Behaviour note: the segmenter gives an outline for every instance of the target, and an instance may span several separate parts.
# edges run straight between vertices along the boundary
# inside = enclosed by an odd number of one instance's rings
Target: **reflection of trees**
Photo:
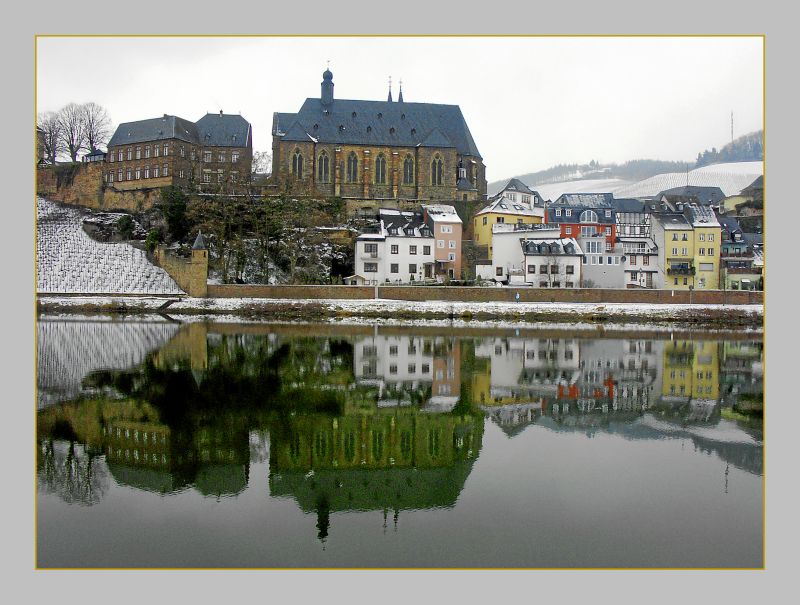
[[[68,503],[91,505],[97,503],[103,498],[109,487],[108,470],[101,456],[90,447],[80,445],[71,440],[67,442],[61,440],[43,439],[40,444],[39,485],[46,492],[55,494]]]

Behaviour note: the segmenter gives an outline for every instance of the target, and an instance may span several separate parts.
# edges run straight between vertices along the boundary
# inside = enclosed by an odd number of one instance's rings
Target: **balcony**
[[[672,276],[691,276],[695,275],[695,267],[675,267],[673,268],[667,268],[667,275]]]
[[[727,251],[723,250],[721,253],[721,258],[752,258],[753,256],[752,252],[748,251],[738,252]]]
[[[731,267],[729,268],[724,268],[724,272],[729,275],[748,275],[746,274],[755,275],[761,275],[761,267]]]

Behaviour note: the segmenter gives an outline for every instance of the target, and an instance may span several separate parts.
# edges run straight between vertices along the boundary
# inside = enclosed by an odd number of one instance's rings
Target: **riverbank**
[[[255,298],[182,298],[107,296],[48,296],[38,297],[37,310],[41,313],[117,314],[128,315],[160,313],[172,316],[235,316],[245,319],[269,321],[301,321],[352,318],[375,320],[433,320],[537,322],[580,322],[596,324],[641,322],[666,325],[692,325],[731,328],[763,329],[764,312],[763,305],[645,304],[609,303],[545,303],[418,301],[414,302],[382,299],[330,300],[263,299]]]

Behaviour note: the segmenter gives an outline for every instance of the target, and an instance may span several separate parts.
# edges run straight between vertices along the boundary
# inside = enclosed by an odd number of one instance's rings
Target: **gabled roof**
[[[528,194],[535,195],[539,194],[532,190],[524,183],[516,178],[512,178],[501,191],[515,191]]]
[[[564,193],[550,205],[571,206],[577,206],[585,208],[612,208],[613,193]]]
[[[202,145],[222,147],[247,147],[251,138],[251,124],[240,115],[220,114],[208,113],[196,122],[197,132]]]
[[[703,205],[720,205],[726,196],[719,187],[701,186],[681,186],[662,191],[655,198],[661,200],[663,196],[667,196],[668,201],[687,203],[697,203]]]
[[[160,118],[156,118],[124,123],[119,124],[107,147],[171,139],[177,139],[192,143],[199,143],[197,129],[194,123],[179,117],[165,114]]]
[[[434,237],[430,228],[425,222],[421,212],[402,211],[391,209],[379,209],[379,218],[383,228],[382,234],[386,236],[421,237]],[[396,233],[392,233],[391,230],[396,230]]]
[[[198,231],[198,234],[196,238],[192,247],[193,250],[202,250],[207,248],[203,237],[202,232]]]
[[[494,197],[483,209],[474,214],[477,216],[482,214],[493,213],[523,216],[536,216],[543,217],[545,211],[540,207],[533,207],[530,203],[516,202],[512,202],[500,195]]]
[[[337,99],[325,106],[319,98],[307,98],[297,114],[273,113],[273,134],[287,141],[307,141],[306,132],[323,144],[341,144],[414,147],[419,145],[445,147],[455,147],[460,154],[481,157],[458,105]],[[299,129],[292,129],[294,123],[299,124]]]

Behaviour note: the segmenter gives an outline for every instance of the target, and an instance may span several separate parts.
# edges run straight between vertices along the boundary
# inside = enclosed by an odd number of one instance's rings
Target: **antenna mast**
[[[733,115],[733,111],[731,111],[731,141],[733,144],[734,136],[734,126]]]

